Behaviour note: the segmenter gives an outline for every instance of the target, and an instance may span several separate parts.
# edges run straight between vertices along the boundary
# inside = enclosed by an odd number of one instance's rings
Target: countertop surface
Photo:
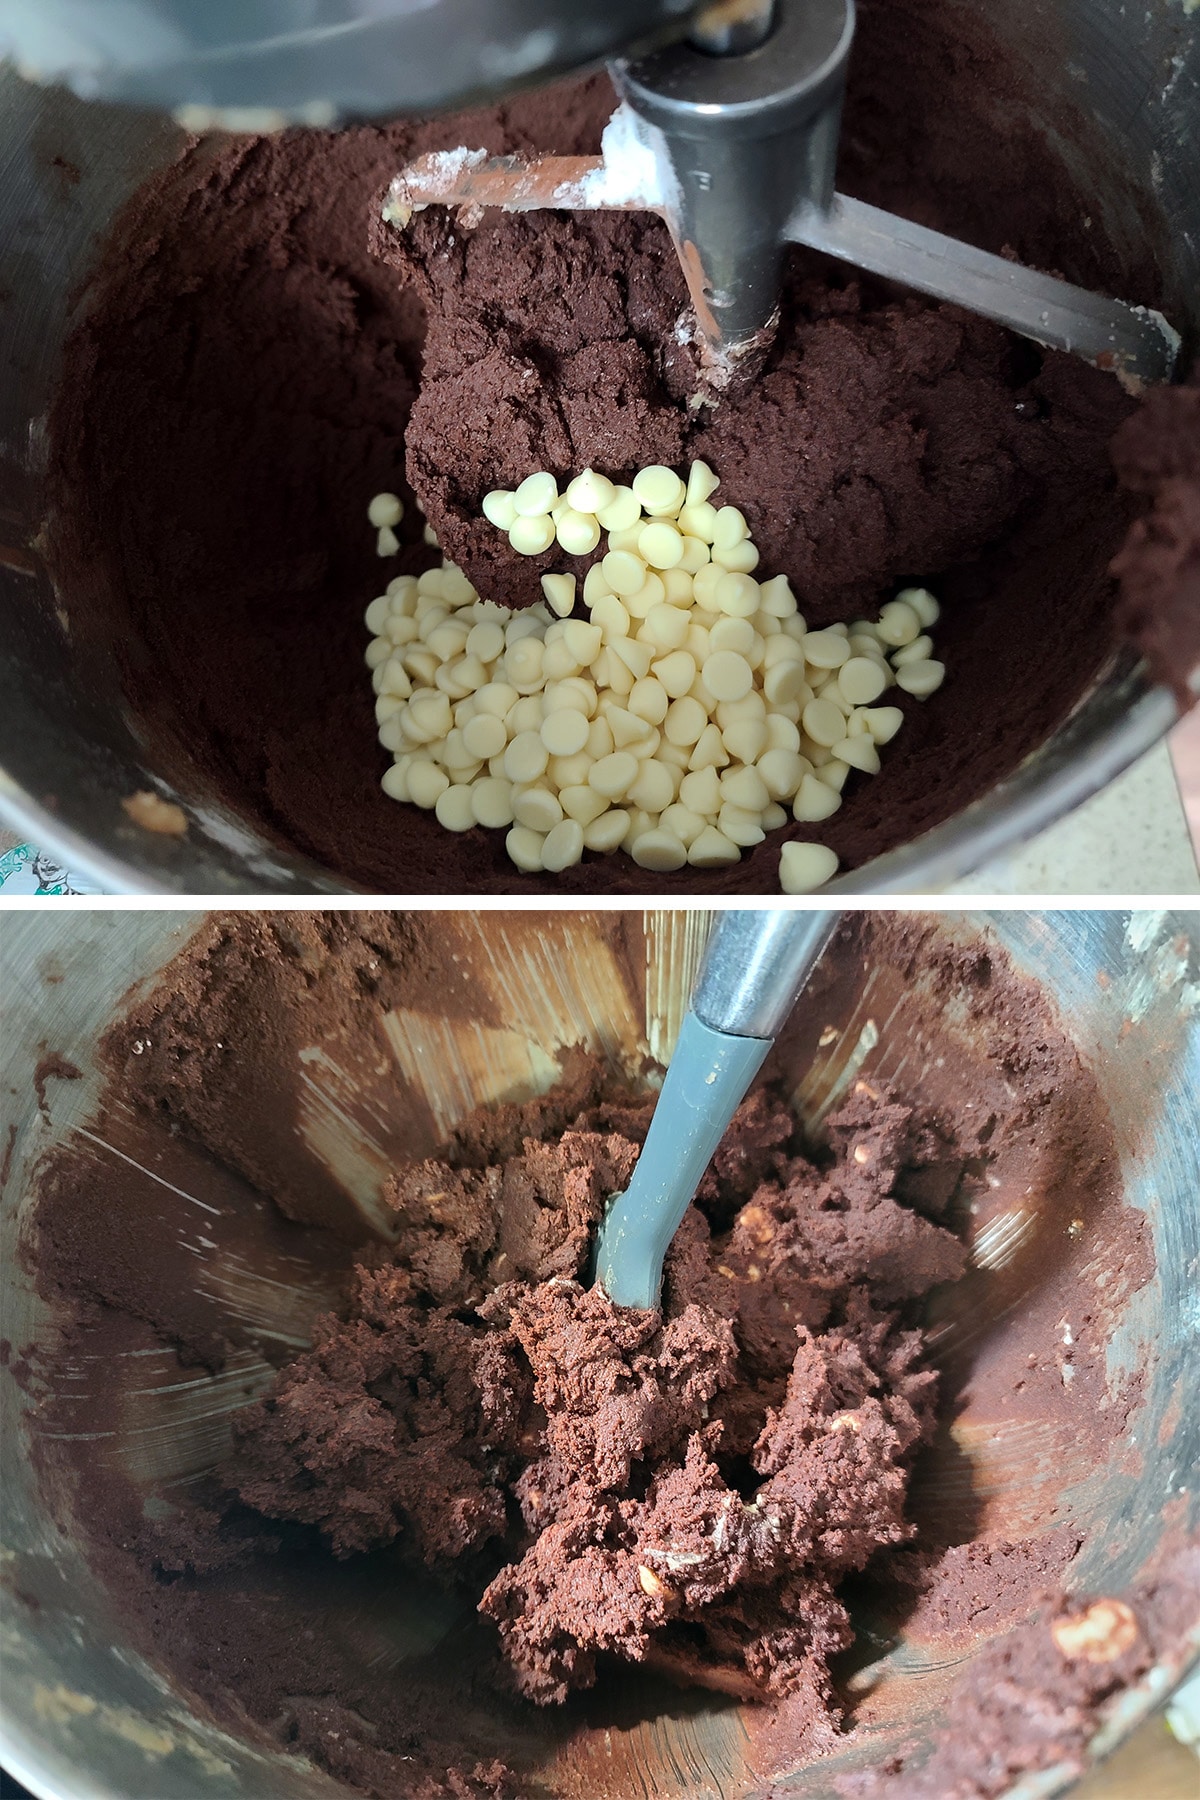
[[[1192,895],[1200,893],[1200,877],[1185,810],[1166,742],[1159,744],[1099,794],[1027,844],[994,860],[947,891],[968,894],[1028,895],[1141,894]]]

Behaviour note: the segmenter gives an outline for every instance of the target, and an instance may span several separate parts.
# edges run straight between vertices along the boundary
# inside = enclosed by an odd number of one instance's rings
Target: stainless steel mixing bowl
[[[174,789],[194,820],[187,838],[159,837],[132,826],[119,803],[136,790],[168,786],[133,717],[90,658],[71,646],[69,594],[57,601],[37,548],[46,454],[45,422],[71,313],[71,295],[91,264],[100,234],[135,187],[175,154],[181,134],[164,121],[26,86],[11,72],[0,71],[0,316],[4,346],[0,375],[0,819],[112,892],[341,892],[345,877],[268,838],[250,815],[233,812],[194,774],[172,770]],[[1079,193],[1133,268],[1149,249],[1162,273],[1164,309],[1194,343],[1200,321],[1200,24],[1179,0],[986,0],[991,23],[1024,72],[1023,112],[1053,135],[1072,166]],[[1114,661],[1059,730],[1014,773],[957,816],[833,885],[862,892],[936,890],[1044,827],[1094,793],[1164,734],[1176,716],[1173,700],[1126,657]],[[1092,113],[1096,140],[1086,155],[1054,129],[1064,101]],[[950,0],[970,12],[986,1]],[[81,171],[77,183],[63,179],[67,165]]]
[[[1121,1306],[1106,1348],[1110,1382],[1142,1376],[1127,1428],[1130,1451],[1097,1462],[1073,1415],[1019,1420],[989,1413],[984,1370],[1023,1380],[1036,1330],[1057,1331],[1059,1298],[1042,1295],[1051,1268],[1078,1281],[1102,1252],[1096,1221],[1063,1231],[1076,1202],[1050,1121],[1043,1161],[994,1179],[971,1226],[974,1269],[942,1323],[969,1359],[952,1418],[919,1482],[927,1507],[970,1502],[971,1530],[997,1523],[1033,1539],[1051,1529],[1060,1496],[1089,1536],[1070,1574],[1073,1588],[1113,1593],[1134,1582],[1170,1533],[1200,1529],[1200,1320],[1194,1283],[1200,1244],[1200,915],[1015,912],[942,917],[937,932],[958,944],[999,943],[1051,995],[1108,1108],[1124,1199],[1146,1217],[1156,1256],[1156,1276]],[[345,1069],[297,1039],[297,1142],[369,1212],[389,1130],[400,1129],[418,1156],[478,1102],[544,1089],[554,1077],[549,1051],[580,1041],[607,1058],[669,1053],[706,930],[704,913],[628,914],[621,955],[585,915],[439,914],[438,930],[481,996],[487,1029],[451,1011],[392,1011],[367,1064],[383,1081],[358,1108]],[[0,1372],[4,1440],[0,1577],[6,1586],[0,1761],[46,1800],[315,1800],[346,1792],[314,1766],[223,1732],[133,1651],[119,1613],[45,1503],[19,1414],[31,1400]],[[0,1080],[14,1127],[3,1213],[3,1333],[19,1351],[52,1323],[15,1251],[43,1155],[93,1125],[101,1080],[94,1046],[132,986],[143,991],[196,930],[199,914],[10,914],[0,926],[5,1015]],[[959,991],[845,960],[849,970],[784,1066],[810,1119],[860,1068],[867,1078],[962,1082],[969,1067],[1001,1052],[995,1027],[971,1031],[970,972]],[[99,1362],[79,1352],[65,1375],[91,1459],[126,1470],[144,1491],[167,1493],[223,1454],[230,1410],[271,1373],[250,1349],[226,1379],[184,1367],[162,1346]],[[635,1791],[673,1800],[745,1800],[746,1712],[720,1697],[669,1693],[633,1718],[611,1710],[603,1725],[559,1736],[522,1792],[548,1800],[624,1800]],[[222,1265],[220,1220],[198,1218],[189,1197],[204,1157],[149,1120],[119,1154],[158,1202],[189,1293],[206,1296],[215,1331],[254,1329],[295,1346],[322,1300],[318,1271],[291,1286]],[[833,1777],[904,1747],[920,1750],[947,1720],[947,1695],[967,1656],[913,1633],[887,1645],[865,1636],[849,1681],[861,1734],[852,1750],[792,1772],[771,1792],[834,1800]],[[341,1621],[364,1656],[384,1658],[403,1684],[404,1659],[439,1629],[435,1608],[392,1588],[375,1618],[360,1589],[350,1602],[327,1592],[311,1616]],[[1165,1697],[1200,1650],[1200,1619],[1114,1707],[1090,1748],[1098,1758]],[[120,1430],[87,1435],[89,1393],[120,1393]],[[38,1108],[35,1075],[48,1050],[75,1062],[82,1079],[45,1082],[45,1111]],[[1011,1793],[1007,1800],[1047,1800],[1067,1779],[1060,1768]],[[1046,1118],[1071,1103],[1064,1092],[1045,1099]],[[111,1158],[100,1125],[90,1153]]]

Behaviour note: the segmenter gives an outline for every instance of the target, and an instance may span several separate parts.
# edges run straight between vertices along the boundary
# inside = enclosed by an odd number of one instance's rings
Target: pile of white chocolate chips
[[[507,829],[506,853],[523,872],[562,871],[592,852],[625,851],[644,869],[662,872],[729,865],[789,819],[816,824],[835,813],[852,770],[873,775],[904,714],[881,701],[892,686],[923,699],[941,685],[945,673],[929,635],[940,607],[925,589],[905,589],[872,620],[808,631],[785,575],[755,580],[759,557],[740,510],[712,504],[718,477],[698,460],[686,480],[664,465],[645,468],[625,487],[588,468],[560,494],[553,474],[535,472],[515,490],[488,493],[482,511],[520,553],[539,556],[556,542],[570,556],[590,555],[607,533],[607,552],[588,569],[580,596],[573,573],[543,574],[544,601],[515,613],[482,598],[454,564],[393,580],[365,612],[380,742],[395,756],[381,783],[389,796],[433,811],[446,830]],[[786,893],[811,892],[836,872],[837,856],[821,843],[789,841],[781,848],[779,880]],[[380,493],[368,508],[380,555],[395,554],[402,502]]]

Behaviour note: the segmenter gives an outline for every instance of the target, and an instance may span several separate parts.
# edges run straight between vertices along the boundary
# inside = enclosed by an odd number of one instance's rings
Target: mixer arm
[[[29,80],[67,85],[79,96],[171,110],[189,129],[275,130],[286,124],[331,125],[343,119],[433,111],[485,100],[599,64],[612,55],[643,52],[682,34],[697,9],[697,0],[118,0],[3,0],[0,10],[0,61],[8,57]]]

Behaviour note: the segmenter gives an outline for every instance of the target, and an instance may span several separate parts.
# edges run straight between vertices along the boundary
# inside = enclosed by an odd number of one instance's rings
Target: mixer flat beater
[[[788,244],[801,244],[940,300],[953,302],[1050,348],[1068,351],[1117,374],[1129,386],[1171,380],[1180,338],[1159,312],[1092,293],[838,193],[834,181],[841,110],[854,26],[854,0],[727,0],[701,15],[688,38],[638,61],[609,64],[620,99],[596,157],[494,158],[471,148],[422,156],[397,174],[385,199],[384,222],[403,231],[416,211],[432,204],[457,208],[462,226],[479,226],[487,209],[646,210],[660,214],[669,229],[687,281],[702,384],[713,393],[759,369],[777,324],[780,277]]]

